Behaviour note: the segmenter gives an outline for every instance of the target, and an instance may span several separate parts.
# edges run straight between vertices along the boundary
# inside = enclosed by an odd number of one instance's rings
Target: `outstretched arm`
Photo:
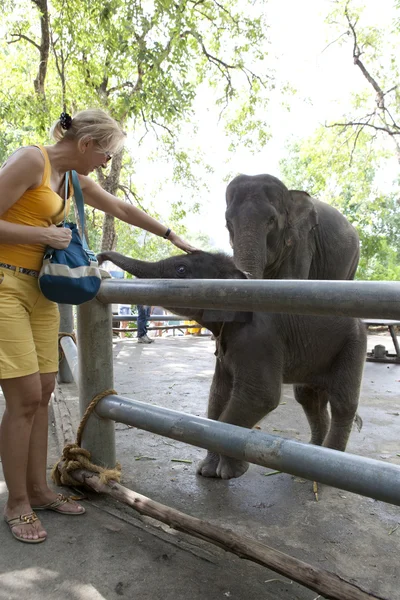
[[[134,206],[120,200],[106,191],[89,177],[85,176],[79,175],[79,179],[86,203],[93,207],[113,216],[132,225],[136,226],[161,237],[165,237],[168,231],[167,227],[163,225],[143,211]],[[177,247],[189,253],[197,250],[184,240],[171,231],[168,235],[167,239]]]

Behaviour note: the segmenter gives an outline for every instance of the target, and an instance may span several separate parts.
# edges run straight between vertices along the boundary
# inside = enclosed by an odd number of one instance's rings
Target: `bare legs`
[[[43,374],[36,373],[28,376],[2,380],[1,385],[6,401],[6,408],[0,428],[0,451],[5,479],[10,494],[3,514],[8,518],[32,513],[32,506],[45,504],[54,501],[57,496],[55,492],[49,489],[46,481],[48,418],[48,405],[55,382],[55,373]],[[16,526],[13,532],[27,539],[37,539],[46,536],[46,532],[38,519],[35,523]],[[67,503],[64,512],[80,512],[80,507],[75,503]]]
[[[2,380],[1,385],[6,401],[6,410],[3,417],[0,429],[0,453],[2,460],[4,474],[9,493],[8,500],[4,511],[5,517],[10,518],[31,513],[32,510],[28,494],[27,483],[28,461],[31,435],[35,418],[41,399],[41,385],[39,373],[17,378]],[[37,539],[47,535],[39,520],[34,523],[21,525],[15,528],[15,533],[27,539]]]

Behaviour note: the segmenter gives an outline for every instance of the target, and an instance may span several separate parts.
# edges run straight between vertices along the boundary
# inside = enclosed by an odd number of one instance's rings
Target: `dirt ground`
[[[117,457],[122,464],[123,484],[157,501],[248,536],[311,564],[333,572],[375,594],[391,600],[400,599],[400,508],[326,486],[320,486],[319,503],[315,501],[310,482],[285,474],[268,475],[269,469],[254,465],[240,478],[228,481],[211,480],[196,476],[196,465],[204,455],[204,450],[117,423]],[[240,600],[320,600],[321,596],[262,567],[239,559],[213,546],[149,523],[124,505],[88,494],[89,509],[84,527],[73,519],[68,532],[62,529],[63,549],[52,540],[42,545],[54,548],[34,564],[45,573],[57,564],[59,593],[51,592],[54,579],[46,586],[32,587],[30,598],[57,598],[78,600],[132,598],[209,600],[230,598]],[[209,336],[160,337],[152,345],[138,345],[135,339],[115,339],[114,350],[115,389],[123,396],[201,416],[206,414],[208,392],[214,367],[214,344]],[[348,448],[349,452],[400,465],[400,366],[366,362],[359,411],[364,422],[361,432],[353,429]],[[289,387],[285,386],[280,406],[260,424],[262,431],[307,442],[309,437],[308,424]],[[61,444],[78,422],[77,392],[74,384],[63,384],[54,403],[53,431]],[[16,600],[21,594],[21,572],[12,568],[11,559],[0,551],[0,600]],[[369,348],[383,342],[392,353],[390,336],[369,336]],[[0,537],[6,539],[20,558],[23,551],[4,528]],[[66,570],[59,566],[66,543],[68,551],[67,561],[71,582],[68,589]],[[18,559],[24,572],[32,567],[28,559]],[[49,524],[54,524],[57,515],[48,515]]]

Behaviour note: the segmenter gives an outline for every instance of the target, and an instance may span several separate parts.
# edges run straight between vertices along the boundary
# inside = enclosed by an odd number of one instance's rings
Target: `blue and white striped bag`
[[[65,304],[78,305],[93,299],[98,293],[101,282],[101,275],[96,256],[88,247],[84,232],[85,228],[84,199],[76,171],[71,171],[74,194],[82,230],[82,240],[81,238],[76,223],[66,222],[66,210],[68,194],[69,173],[66,174],[65,189],[65,203],[63,227],[69,227],[72,231],[72,238],[68,247],[64,249],[47,248],[45,253],[41,270],[39,276],[39,285],[42,292],[45,297],[55,302]]]

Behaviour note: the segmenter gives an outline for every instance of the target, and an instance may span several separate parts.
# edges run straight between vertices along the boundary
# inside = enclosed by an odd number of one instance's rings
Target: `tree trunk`
[[[112,160],[110,174],[101,181],[102,188],[111,194],[115,195],[117,191],[122,167],[122,160],[123,150],[114,156]],[[106,213],[103,220],[103,230],[101,242],[101,252],[113,250],[116,244],[116,237],[114,217]]]
[[[41,35],[40,52],[40,59],[38,73],[34,81],[34,87],[36,94],[45,98],[45,81],[47,70],[49,54],[50,44],[49,21],[49,15],[48,11],[47,0],[32,0],[39,10],[40,12]]]

